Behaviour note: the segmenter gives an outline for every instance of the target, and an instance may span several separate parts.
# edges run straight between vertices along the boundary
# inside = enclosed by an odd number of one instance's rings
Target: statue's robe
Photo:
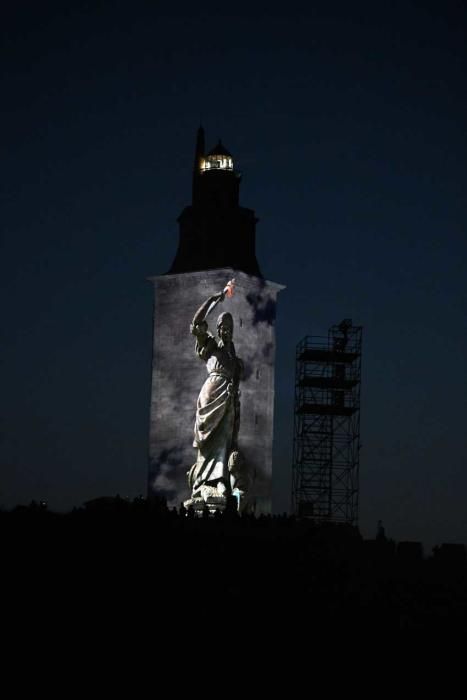
[[[198,450],[197,460],[190,473],[190,485],[192,489],[192,497],[197,497],[203,485],[215,486],[221,481],[229,492],[230,488],[228,462],[231,452],[237,449],[237,442],[240,420],[240,405],[238,387],[243,369],[243,363],[236,355],[233,341],[225,346],[221,340],[217,340],[207,331],[206,324],[191,325],[191,331],[196,338],[195,350],[198,356],[206,362],[208,376],[198,396],[194,433],[194,445]]]

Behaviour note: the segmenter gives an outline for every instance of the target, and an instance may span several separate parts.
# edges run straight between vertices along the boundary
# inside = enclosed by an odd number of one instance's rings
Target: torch
[[[235,278],[229,280],[222,292],[215,300],[211,302],[205,315],[205,319],[209,314],[222,299],[226,296],[229,298],[233,297],[235,284]]]

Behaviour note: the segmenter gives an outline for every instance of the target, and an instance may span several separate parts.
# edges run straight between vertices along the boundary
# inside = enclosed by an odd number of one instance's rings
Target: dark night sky
[[[467,541],[466,220],[466,5],[462,2],[311,2],[306,9],[268,3],[253,13],[238,3],[196,6],[150,2],[11,3],[1,18],[2,170],[2,339],[0,504],[6,507],[43,497],[55,509],[67,509],[97,495],[145,493],[153,295],[146,277],[167,271],[177,248],[177,216],[189,201],[195,132],[202,118],[209,147],[221,136],[243,174],[241,201],[258,214],[257,255],[265,277],[288,286],[279,301],[275,449],[275,510],[287,510],[290,498],[295,344],[306,334],[321,334],[345,316],[364,326],[360,516],[362,534],[373,537],[380,517],[389,536],[425,542]]]

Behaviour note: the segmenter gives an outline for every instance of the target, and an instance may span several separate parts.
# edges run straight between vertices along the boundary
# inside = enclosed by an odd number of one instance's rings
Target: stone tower
[[[170,270],[166,274],[150,279],[154,285],[154,322],[149,451],[148,497],[163,495],[170,506],[177,506],[190,495],[187,480],[187,472],[196,460],[193,435],[197,398],[206,376],[206,364],[195,355],[195,339],[190,333],[190,324],[197,309],[211,295],[221,291],[229,280],[235,277],[235,292],[233,297],[224,301],[215,311],[229,311],[234,317],[234,340],[237,354],[245,363],[245,373],[241,386],[241,414],[239,446],[253,478],[251,498],[257,513],[271,512],[271,489],[274,392],[275,324],[277,295],[283,286],[264,279],[257,262],[255,248],[255,229],[257,220],[254,211],[240,206],[239,201],[240,176],[234,169],[232,156],[220,142],[209,152],[205,154],[204,131],[200,128],[197,135],[193,173],[192,204],[184,208],[178,220],[180,229],[178,250]],[[208,318],[210,332],[215,336],[217,313]]]

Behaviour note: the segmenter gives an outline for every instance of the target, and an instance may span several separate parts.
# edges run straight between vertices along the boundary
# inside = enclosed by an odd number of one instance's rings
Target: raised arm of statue
[[[208,314],[217,303],[224,300],[225,295],[224,291],[217,294],[210,296],[199,308],[196,312],[193,318],[192,325],[192,330],[198,326],[206,322],[206,318]]]
[[[206,318],[219,302],[223,301],[226,295],[231,297],[233,294],[235,279],[230,280],[222,291],[209,297],[199,308],[194,315],[191,325],[191,332],[196,336],[201,329],[201,332],[207,333],[207,325]]]

